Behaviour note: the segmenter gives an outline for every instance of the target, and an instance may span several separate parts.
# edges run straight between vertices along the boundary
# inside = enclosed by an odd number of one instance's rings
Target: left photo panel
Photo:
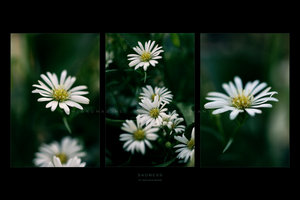
[[[11,93],[10,100],[10,125],[11,129],[10,138],[10,167],[100,167],[100,116],[99,112],[100,86],[100,35],[96,33],[62,33],[40,34],[12,33],[11,38],[11,48],[10,89]]]

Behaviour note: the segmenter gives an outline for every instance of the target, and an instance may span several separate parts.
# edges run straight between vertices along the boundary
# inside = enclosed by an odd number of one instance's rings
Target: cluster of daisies
[[[87,87],[88,86],[82,85],[71,88],[76,81],[76,77],[68,76],[67,78],[67,71],[63,70],[61,74],[59,80],[55,73],[46,72],[46,75],[42,74],[40,75],[44,82],[38,80],[38,84],[33,85],[36,89],[33,90],[32,93],[37,93],[43,97],[38,98],[37,102],[48,102],[45,107],[50,108],[53,113],[58,107],[63,110],[66,115],[70,114],[70,106],[78,109],[83,110],[83,107],[79,104],[89,104],[89,99],[83,95],[88,94]],[[42,144],[39,149],[39,153],[36,153],[36,157],[33,162],[36,166],[43,167],[83,167],[87,164],[85,162],[81,162],[81,158],[85,156],[85,152],[82,151],[83,147],[79,143],[78,139],[73,139],[68,136],[63,138],[60,144],[56,141],[48,145],[46,144]]]
[[[194,128],[192,131],[190,139],[187,139],[184,134],[186,127],[181,123],[185,120],[180,117],[176,110],[168,111],[166,105],[172,102],[173,96],[169,90],[165,87],[152,87],[151,85],[147,85],[141,88],[141,92],[139,95],[140,102],[139,103],[139,107],[136,111],[136,120],[126,120],[122,125],[121,129],[127,133],[120,134],[120,141],[124,142],[123,147],[125,151],[131,152],[132,155],[136,152],[143,154],[146,154],[146,148],[152,149],[155,142],[159,137],[171,136],[180,143],[172,147],[177,148],[176,153],[178,153],[177,158],[182,159],[185,163],[194,158]],[[157,59],[163,58],[159,54],[164,51],[157,44],[154,48],[155,41],[147,41],[144,47],[139,41],[137,46],[132,49],[139,54],[129,54],[128,56],[130,61],[129,66],[131,67],[135,66],[135,70],[142,66],[145,72],[150,65],[154,67],[158,63]]]

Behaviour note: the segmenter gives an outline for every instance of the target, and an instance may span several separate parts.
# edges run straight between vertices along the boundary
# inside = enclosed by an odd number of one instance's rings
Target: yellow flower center
[[[55,156],[59,158],[62,164],[66,164],[68,159],[67,155],[64,153],[59,153],[55,155]]]
[[[239,95],[233,98],[232,99],[232,105],[237,108],[239,109],[243,109],[249,107],[251,105],[251,101],[253,98],[253,96],[246,96],[243,94],[239,94]]]
[[[159,109],[157,108],[152,108],[149,112],[150,117],[155,118],[157,118],[159,115]]]
[[[148,52],[144,52],[141,56],[140,58],[142,60],[140,61],[147,62],[151,59],[151,54]]]
[[[145,131],[141,130],[142,129],[137,129],[133,134],[134,139],[139,141],[144,139],[145,137]]]
[[[171,129],[174,129],[175,128],[175,124],[173,123],[172,122]]]
[[[153,102],[154,100],[154,99],[156,95],[157,94],[152,94],[151,98],[152,100]]]
[[[153,94],[152,93],[151,98],[153,102],[155,98],[155,96],[158,96],[158,100],[160,100],[160,96],[159,95],[155,94]]]
[[[169,122],[170,121],[168,117],[164,118],[161,119],[165,122]]]
[[[194,139],[192,139],[187,143],[187,147],[190,149],[193,149],[195,144],[195,143]]]
[[[61,101],[61,102],[66,100],[67,99],[69,95],[67,91],[66,90],[62,88],[57,88],[59,89],[54,89],[53,92],[53,98],[57,100],[57,101]]]

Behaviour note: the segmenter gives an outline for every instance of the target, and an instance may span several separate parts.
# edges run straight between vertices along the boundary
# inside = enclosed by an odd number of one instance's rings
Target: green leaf
[[[63,117],[63,121],[66,128],[70,134],[72,133],[71,129],[66,118],[67,117]]]
[[[176,33],[171,33],[170,36],[171,36],[171,40],[174,46],[179,47],[180,47],[180,39],[178,34]]]
[[[231,145],[233,141],[233,138],[230,138],[230,139],[222,152],[223,153],[225,153]]]
[[[106,117],[105,120],[106,124],[112,126],[121,127],[124,122],[125,122],[125,120],[111,119]]]
[[[176,157],[164,163],[157,165],[153,166],[156,167],[166,167],[173,163],[176,159]]]
[[[191,104],[188,105],[184,103],[177,103],[176,105],[180,110],[183,115],[186,122],[186,124],[190,124],[194,122],[194,113],[192,107],[194,106]]]

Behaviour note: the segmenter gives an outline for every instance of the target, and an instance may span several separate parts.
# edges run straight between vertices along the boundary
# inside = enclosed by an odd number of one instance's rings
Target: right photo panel
[[[200,40],[200,161],[200,167],[286,167],[290,167],[289,128],[289,93],[289,63],[290,35],[286,33],[200,33]]]

